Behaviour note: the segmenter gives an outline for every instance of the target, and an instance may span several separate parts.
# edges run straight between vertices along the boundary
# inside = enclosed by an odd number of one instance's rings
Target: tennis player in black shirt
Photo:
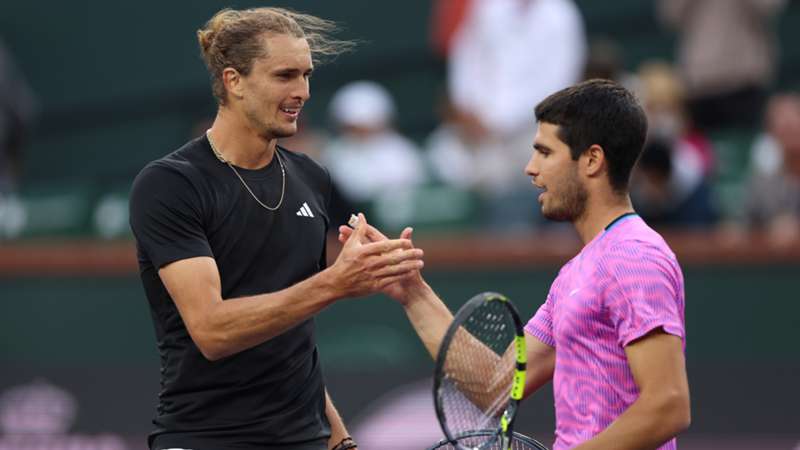
[[[342,43],[325,38],[333,24],[321,19],[276,8],[260,8],[240,11],[224,10],[216,14],[197,35],[220,108],[209,132],[145,167],[134,181],[130,202],[131,224],[136,240],[141,277],[149,303],[161,359],[161,392],[149,445],[152,450],[173,449],[211,450],[242,449],[344,450],[356,448],[325,390],[314,335],[313,315],[337,300],[374,293],[422,268],[422,252],[405,239],[363,244],[369,239],[350,239],[334,263],[326,268],[325,243],[331,182],[326,170],[306,156],[278,146],[275,140],[295,134],[298,116],[309,95],[309,81],[315,55],[340,52]],[[363,214],[354,233],[365,233],[367,224]]]

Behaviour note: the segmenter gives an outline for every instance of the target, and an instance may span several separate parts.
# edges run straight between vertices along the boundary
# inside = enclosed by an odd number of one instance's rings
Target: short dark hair
[[[591,79],[561,90],[549,96],[535,107],[536,122],[544,122],[559,126],[559,138],[569,146],[572,158],[576,160],[592,145],[598,145],[603,148],[609,169],[609,179],[612,189],[619,194],[627,192],[632,170],[642,151],[647,132],[647,119],[641,106],[632,93],[613,81],[602,79]]]

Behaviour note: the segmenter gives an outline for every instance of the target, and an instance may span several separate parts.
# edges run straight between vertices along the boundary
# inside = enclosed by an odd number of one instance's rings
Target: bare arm
[[[555,348],[544,343],[537,338],[531,335],[526,333],[527,366],[524,398],[526,398],[550,381],[553,377],[555,362]]]
[[[337,299],[364,295],[378,291],[387,285],[399,280],[422,267],[421,250],[412,248],[409,240],[394,240],[362,245],[356,240],[345,246],[333,266],[282,291],[222,301],[219,273],[214,259],[207,257],[190,258],[166,265],[159,270],[159,275],[174,302],[193,340],[205,357],[214,360],[234,354],[264,342],[303,322]]]
[[[580,450],[604,449],[611,448],[622,450],[655,449],[687,428],[690,423],[690,406],[689,391],[681,340],[676,336],[658,330],[628,345],[625,349],[628,362],[640,392],[639,398],[603,432],[576,448]]]
[[[401,303],[412,326],[433,359],[437,359],[440,346],[446,332],[453,320],[453,314],[425,281],[417,271],[415,275],[404,279],[400,282],[387,286],[385,292]],[[483,365],[448,366],[448,370],[457,378],[471,400],[481,407],[485,407],[501,395],[508,386],[513,375],[514,363],[513,346],[506,351],[502,358],[466,332],[458,332],[454,338],[453,346],[466,348],[471,352],[485,352],[485,357],[475,358]],[[555,350],[532,336],[526,334],[527,364],[525,397],[529,395],[552,379],[555,361]],[[389,239],[372,226],[366,231],[366,238],[374,242]],[[339,229],[340,233],[339,240],[346,243],[354,230],[344,226]],[[406,228],[401,234],[401,238],[411,239],[411,229]],[[496,374],[487,379],[486,373]]]
[[[428,352],[434,360],[438,357],[439,348],[446,332],[453,320],[453,315],[448,308],[427,283],[420,276],[420,282],[407,291],[408,297],[401,303],[410,322]]]
[[[326,399],[326,405],[325,412],[331,427],[331,435],[328,442],[328,448],[332,449],[349,436],[348,432],[340,415],[334,406],[329,394],[326,389],[325,395]]]
[[[504,404],[497,404],[498,399],[507,400],[508,390],[512,380],[515,363],[513,343],[502,356],[496,354],[462,328],[455,335],[450,345],[451,350],[483,355],[468,361],[464,359],[448,359],[447,371],[458,383],[459,389],[474,403],[485,411],[497,409],[501,410]],[[433,359],[437,358],[440,345],[448,328],[453,320],[453,316],[441,300],[424,281],[418,287],[408,289],[409,294],[403,305],[409,320]],[[527,361],[526,380],[524,396],[527,397],[552,379],[555,362],[555,349],[526,332],[526,349]]]

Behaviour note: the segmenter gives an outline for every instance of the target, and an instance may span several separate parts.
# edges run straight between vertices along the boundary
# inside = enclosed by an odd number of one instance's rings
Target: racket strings
[[[514,324],[504,305],[497,302],[487,302],[476,309],[464,322],[461,328],[456,332],[447,352],[444,367],[445,375],[439,393],[446,420],[453,435],[459,435],[469,431],[498,428],[502,413],[508,401],[513,378],[514,357],[513,359]],[[482,437],[484,442],[494,436]]]

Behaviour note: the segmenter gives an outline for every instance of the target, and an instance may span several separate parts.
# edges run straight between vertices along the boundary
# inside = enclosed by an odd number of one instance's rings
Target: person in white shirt
[[[331,100],[330,115],[340,133],[323,150],[322,157],[333,179],[347,199],[356,204],[368,203],[383,193],[392,190],[412,188],[425,182],[428,177],[419,150],[415,144],[392,127],[391,123],[395,113],[395,105],[389,93],[383,86],[371,81],[357,81],[340,88]]]
[[[528,159],[533,136],[534,106],[550,93],[579,81],[582,75],[587,53],[586,37],[580,12],[571,0],[474,0],[450,47],[447,85],[450,104],[445,122],[431,134],[426,144],[428,158],[436,177],[449,184],[481,193],[489,210],[486,217],[505,217],[504,224],[528,223],[533,219],[528,212],[515,207],[507,208],[506,204],[519,205],[520,193],[529,194],[527,179],[519,169]]]

